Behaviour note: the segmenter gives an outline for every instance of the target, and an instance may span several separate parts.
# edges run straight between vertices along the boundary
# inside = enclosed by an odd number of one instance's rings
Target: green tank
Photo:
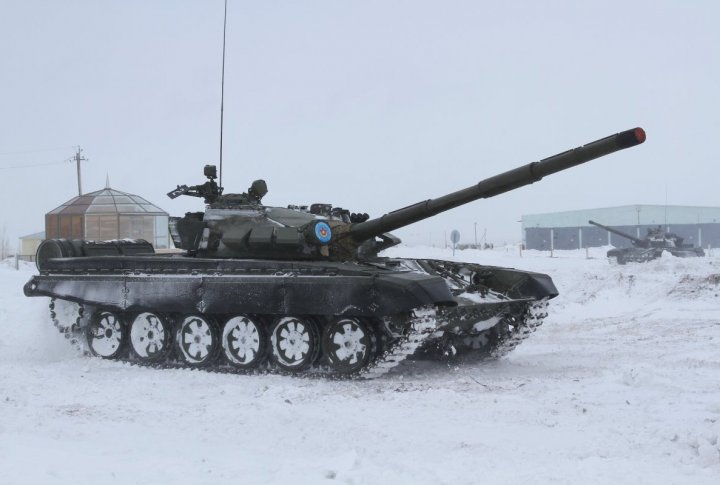
[[[645,132],[637,127],[491,177],[465,189],[417,203],[376,218],[324,204],[305,206],[272,207],[261,204],[268,187],[263,180],[255,181],[245,193],[225,195],[216,182],[215,166],[205,166],[206,183],[194,186],[179,186],[168,194],[172,198],[184,195],[204,198],[206,210],[170,219],[170,232],[180,255],[157,254],[146,241],[115,241],[45,240],[36,253],[39,273],[25,285],[25,295],[51,297],[51,316],[55,324],[74,341],[94,355],[160,367],[200,367],[229,372],[272,372],[370,377],[380,376],[412,355],[445,356],[464,354],[497,357],[509,352],[542,323],[548,301],[559,293],[548,275],[506,268],[451,261],[381,257],[378,253],[401,242],[391,231],[473,201],[498,195],[538,181],[546,176],[644,142]]]
[[[623,264],[630,262],[645,262],[660,258],[664,251],[676,257],[701,257],[705,256],[704,250],[691,244],[685,243],[683,238],[674,233],[667,232],[660,227],[647,229],[646,236],[641,239],[617,229],[589,220],[588,223],[606,230],[609,232],[630,240],[633,247],[629,248],[611,248],[607,253],[608,260],[612,263]]]

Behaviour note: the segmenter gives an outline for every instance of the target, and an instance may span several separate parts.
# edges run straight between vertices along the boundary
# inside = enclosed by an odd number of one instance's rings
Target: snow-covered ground
[[[155,370],[78,356],[48,321],[46,299],[23,297],[22,286],[34,270],[29,265],[17,270],[0,264],[0,483],[134,484],[273,483],[433,484],[440,483],[633,483],[719,484],[720,476],[720,256],[692,259],[665,258],[643,264],[610,267],[601,248],[587,254],[583,251],[543,253],[498,248],[492,251],[458,251],[453,259],[545,272],[551,274],[562,295],[552,301],[547,322],[512,354],[496,362],[455,365],[418,361],[376,381],[329,381],[271,376],[238,376],[179,370]],[[390,249],[391,255],[453,258],[451,250],[402,247]]]

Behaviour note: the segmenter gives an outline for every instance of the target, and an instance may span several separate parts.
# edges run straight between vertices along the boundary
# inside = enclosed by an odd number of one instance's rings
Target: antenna
[[[224,94],[225,57],[226,33],[227,7],[227,0],[224,1],[224,7],[223,41],[222,58],[221,92],[220,121],[220,143],[219,166],[219,186],[222,187],[222,183],[223,139],[223,126]]]

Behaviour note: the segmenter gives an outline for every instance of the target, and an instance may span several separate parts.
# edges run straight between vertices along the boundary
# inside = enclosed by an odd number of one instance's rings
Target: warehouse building
[[[575,249],[611,245],[618,248],[633,246],[630,240],[587,223],[591,220],[633,236],[643,238],[648,230],[661,226],[668,232],[672,232],[683,238],[684,242],[705,248],[712,247],[720,247],[720,207],[669,206],[661,205],[630,205],[624,206],[528,215],[523,215],[521,219],[524,246],[528,249],[544,250],[561,249]]]
[[[38,248],[40,244],[45,238],[45,232],[43,231],[23,236],[19,238],[19,258],[23,260],[33,261]]]

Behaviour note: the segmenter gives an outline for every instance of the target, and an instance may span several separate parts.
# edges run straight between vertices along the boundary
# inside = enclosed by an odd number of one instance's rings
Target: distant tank
[[[648,228],[645,238],[641,239],[616,229],[588,220],[589,224],[602,228],[612,233],[630,240],[633,246],[632,248],[613,248],[607,252],[607,256],[610,261],[622,264],[629,262],[644,262],[660,258],[664,250],[677,257],[700,257],[705,256],[703,249],[683,242],[683,238],[673,233],[664,231],[660,226],[656,228]]]
[[[638,127],[489,178],[471,187],[405,207],[374,219],[323,203],[306,206],[268,207],[261,202],[268,188],[264,181],[256,180],[245,194],[225,194],[216,182],[215,166],[205,166],[206,183],[195,186],[179,186],[167,195],[203,197],[207,210],[170,219],[170,234],[181,255],[156,254],[146,241],[91,241],[52,239],[42,243],[37,252],[38,274],[23,287],[27,296],[51,296],[51,318],[62,332],[97,356],[162,367],[202,367],[231,372],[271,372],[372,377],[383,374],[414,353],[437,354],[473,353],[497,357],[511,350],[540,325],[546,314],[547,301],[559,294],[549,275],[453,261],[378,257],[379,252],[401,242],[389,232],[478,199],[492,197],[532,183],[548,175],[644,142],[645,132]]]

